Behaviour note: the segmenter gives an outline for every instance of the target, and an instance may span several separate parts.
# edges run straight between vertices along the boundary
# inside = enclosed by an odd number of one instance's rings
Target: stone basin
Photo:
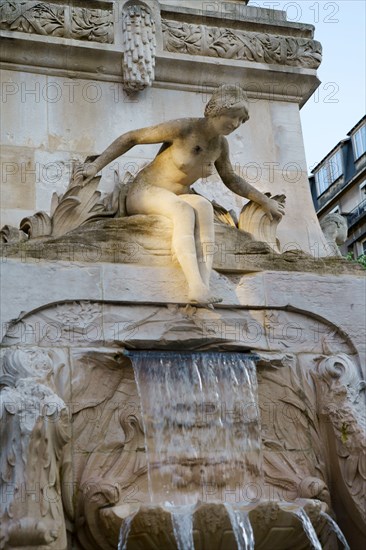
[[[255,550],[267,549],[276,550],[305,550],[313,548],[301,520],[295,514],[295,510],[303,510],[309,518],[321,545],[319,548],[337,550],[337,539],[324,513],[326,505],[319,501],[302,499],[290,503],[267,501],[249,505],[235,504],[235,508],[247,512],[255,540]],[[127,547],[120,544],[119,548],[130,550],[174,550],[182,548],[189,550],[187,546],[179,546],[173,525],[173,511],[179,511],[179,507],[174,508],[167,505],[147,505],[123,505],[105,509],[101,513],[111,548],[117,548],[122,524],[124,532],[124,543],[127,530]],[[224,503],[207,503],[199,502],[192,506],[193,538],[194,550],[235,550],[240,547],[237,541],[238,535],[233,528],[228,509]],[[129,522],[131,527],[125,528]]]

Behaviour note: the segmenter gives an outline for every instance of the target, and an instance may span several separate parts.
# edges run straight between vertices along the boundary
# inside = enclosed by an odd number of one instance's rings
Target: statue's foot
[[[199,305],[208,305],[221,302],[223,299],[212,295],[208,287],[202,285],[202,287],[191,289],[189,292],[189,303]]]

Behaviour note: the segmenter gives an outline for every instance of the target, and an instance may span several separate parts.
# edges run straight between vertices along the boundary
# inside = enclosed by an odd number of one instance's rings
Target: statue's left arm
[[[280,218],[284,213],[284,206],[276,201],[268,197],[256,189],[243,178],[236,174],[231,163],[229,155],[229,147],[226,138],[222,137],[221,140],[221,152],[220,156],[215,163],[215,166],[223,182],[231,191],[256,203],[261,205],[271,219],[274,217]]]

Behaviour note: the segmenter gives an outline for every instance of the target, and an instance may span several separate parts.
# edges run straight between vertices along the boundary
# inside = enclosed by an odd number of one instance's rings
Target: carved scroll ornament
[[[280,243],[277,237],[277,226],[281,220],[279,218],[273,219],[275,218],[270,219],[262,207],[254,202],[250,201],[243,208],[240,214],[238,227],[241,230],[252,234],[257,241],[263,242],[268,244],[275,253],[280,253]],[[285,195],[275,195],[272,198],[281,204],[284,204],[286,199]],[[270,197],[269,192],[265,195]]]
[[[262,63],[296,66],[316,69],[320,65],[322,58],[322,48],[320,43],[311,39],[272,35],[265,33],[248,32],[219,27],[209,27],[181,22],[163,20],[163,33],[164,49],[170,52],[238,60],[243,60]]]
[[[318,401],[319,413],[327,430],[330,443],[337,456],[332,457],[331,464],[336,485],[343,485],[348,495],[348,506],[353,517],[359,516],[364,523],[366,519],[366,431],[365,394],[366,382],[359,379],[356,367],[349,356],[342,353],[331,357],[321,357],[316,371],[312,372],[316,386]]]

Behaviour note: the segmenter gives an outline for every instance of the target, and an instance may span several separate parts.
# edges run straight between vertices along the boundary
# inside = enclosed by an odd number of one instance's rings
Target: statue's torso
[[[154,160],[139,173],[132,187],[137,190],[142,185],[152,185],[164,188],[176,194],[183,194],[188,192],[191,185],[200,178],[206,178],[214,173],[214,164],[220,155],[221,151],[221,142],[219,138],[215,138],[208,141],[204,135],[198,131],[193,130],[188,134],[183,135],[176,139],[171,143],[165,143]]]

